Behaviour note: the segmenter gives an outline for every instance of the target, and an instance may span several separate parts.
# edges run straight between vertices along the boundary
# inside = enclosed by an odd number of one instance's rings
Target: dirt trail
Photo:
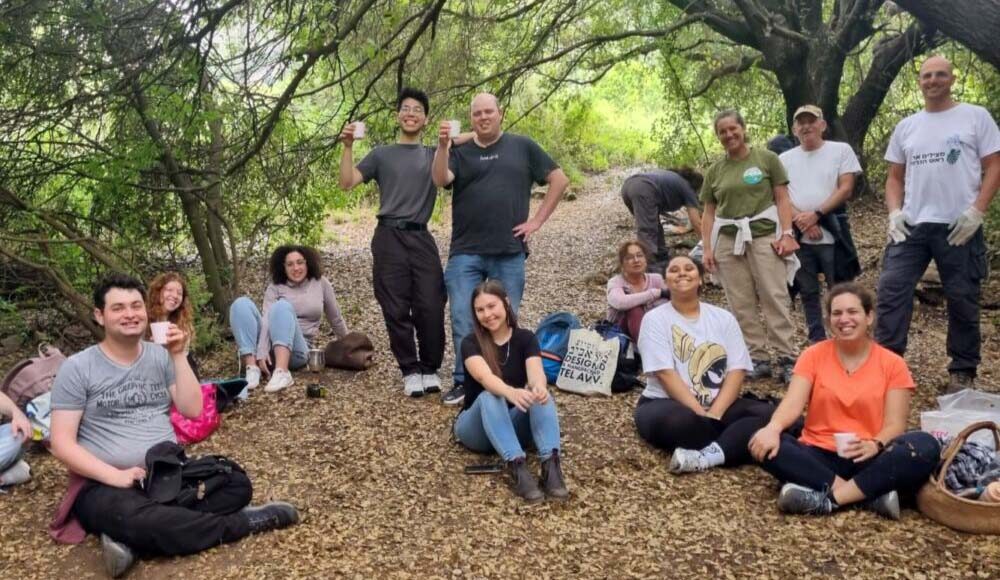
[[[335,227],[335,245],[327,250],[326,263],[350,326],[370,333],[380,352],[378,364],[364,373],[327,372],[315,378],[331,387],[328,400],[304,399],[304,385],[314,381],[308,373],[297,373],[297,386],[277,395],[255,394],[248,404],[226,416],[221,430],[191,453],[226,453],[244,464],[255,481],[256,500],[285,499],[301,507],[303,524],[289,530],[255,537],[192,557],[143,561],[129,578],[204,577],[232,578],[341,577],[372,578],[421,577],[669,578],[750,576],[771,578],[852,577],[997,577],[1000,573],[1000,544],[989,538],[958,535],[907,509],[900,523],[852,509],[827,518],[784,517],[775,510],[776,484],[754,466],[681,477],[668,475],[666,456],[643,445],[635,435],[631,415],[638,392],[603,400],[556,393],[563,432],[564,466],[573,497],[566,504],[524,508],[496,476],[464,476],[462,466],[482,460],[453,442],[449,433],[456,410],[440,405],[437,396],[413,401],[402,396],[399,374],[389,354],[384,327],[371,291],[369,240],[373,218]],[[564,202],[532,242],[521,320],[532,328],[543,315],[555,309],[575,311],[587,323],[603,316],[604,280],[614,265],[614,249],[630,232],[630,219],[617,194],[624,172],[615,171],[592,177],[575,202]],[[26,578],[102,578],[95,538],[78,547],[57,546],[44,533],[64,481],[63,469],[48,455],[33,455],[33,481],[0,498],[0,576]],[[944,377],[942,310],[922,307],[917,310],[911,364],[921,386],[913,414],[932,403],[931,385]],[[872,283],[883,236],[881,210],[871,202],[854,211],[867,283]],[[991,321],[986,320],[985,384],[995,390],[998,347]],[[223,352],[208,361],[209,371],[232,374],[234,356]],[[431,227],[445,255],[449,223]],[[757,392],[778,392],[776,384],[752,384]],[[717,289],[707,299],[723,303]]]

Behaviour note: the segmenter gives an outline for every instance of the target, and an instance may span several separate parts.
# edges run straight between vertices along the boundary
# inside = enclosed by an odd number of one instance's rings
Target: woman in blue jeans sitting
[[[900,519],[899,492],[912,492],[925,482],[938,463],[941,445],[928,432],[905,432],[914,383],[904,359],[869,338],[874,316],[874,298],[868,290],[851,282],[835,286],[827,296],[826,308],[832,339],[822,341],[805,350],[796,363],[788,391],[768,424],[754,435],[749,444],[750,452],[763,468],[784,483],[777,502],[782,512],[801,514],[827,514],[848,504],[859,504],[886,518]],[[801,436],[796,438],[784,432],[809,406]]]
[[[474,288],[471,303],[475,321],[472,334],[462,341],[461,351],[467,371],[464,406],[455,423],[455,435],[464,446],[476,452],[497,452],[505,461],[513,490],[521,498],[532,503],[540,501],[547,495],[554,499],[567,499],[568,493],[561,470],[559,457],[560,435],[559,423],[555,404],[548,392],[537,339],[531,331],[517,327],[516,317],[502,283],[496,280],[487,280]],[[541,462],[541,490],[537,479],[527,469],[523,447],[532,444],[537,449]]]
[[[12,421],[8,424],[0,425],[0,487],[22,483],[30,480],[30,470],[28,464],[20,459],[23,452],[23,445],[32,438],[32,428],[28,419],[8,396],[0,391],[0,417],[9,416]]]
[[[272,375],[264,390],[268,392],[277,392],[294,384],[290,370],[304,367],[307,361],[310,341],[318,335],[322,317],[326,317],[337,337],[342,339],[348,332],[331,283],[323,275],[319,253],[309,246],[285,245],[276,249],[270,258],[270,270],[272,281],[265,290],[262,313],[251,299],[244,296],[234,301],[230,308],[230,322],[242,361],[245,365],[248,388],[258,387],[262,374]]]

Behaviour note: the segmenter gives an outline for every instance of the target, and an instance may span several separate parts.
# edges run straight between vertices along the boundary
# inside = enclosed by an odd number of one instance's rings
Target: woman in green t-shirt
[[[716,115],[714,125],[716,136],[725,149],[725,156],[711,165],[706,173],[700,197],[704,207],[702,231],[705,267],[720,277],[730,307],[739,323],[749,348],[754,367],[750,379],[772,375],[768,342],[778,355],[776,373],[787,385],[797,353],[793,343],[794,329],[789,310],[787,259],[792,258],[798,247],[792,228],[792,211],[787,189],[788,177],[777,155],[763,148],[751,148],[746,140],[746,123],[736,110],[724,110]],[[758,311],[763,313],[764,323],[759,320]]]

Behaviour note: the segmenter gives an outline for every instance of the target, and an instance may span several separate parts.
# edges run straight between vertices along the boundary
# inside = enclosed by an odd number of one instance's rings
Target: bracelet
[[[876,438],[871,438],[867,440],[875,443],[877,447],[877,452],[880,453],[884,451],[885,447],[885,443],[884,443],[880,440]]]

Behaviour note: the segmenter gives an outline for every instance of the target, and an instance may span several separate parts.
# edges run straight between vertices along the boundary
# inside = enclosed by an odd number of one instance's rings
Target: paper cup
[[[834,433],[837,454],[841,457],[845,457],[845,453],[848,445],[858,439],[856,433],[849,432]]]
[[[449,120],[449,138],[457,138],[461,133],[461,121],[457,120]]]
[[[167,333],[170,326],[170,322],[154,322],[150,324],[150,328],[153,342],[163,345],[167,345]]]
[[[356,141],[364,138],[366,133],[366,124],[362,121],[356,121],[354,124],[354,128],[353,137]]]

